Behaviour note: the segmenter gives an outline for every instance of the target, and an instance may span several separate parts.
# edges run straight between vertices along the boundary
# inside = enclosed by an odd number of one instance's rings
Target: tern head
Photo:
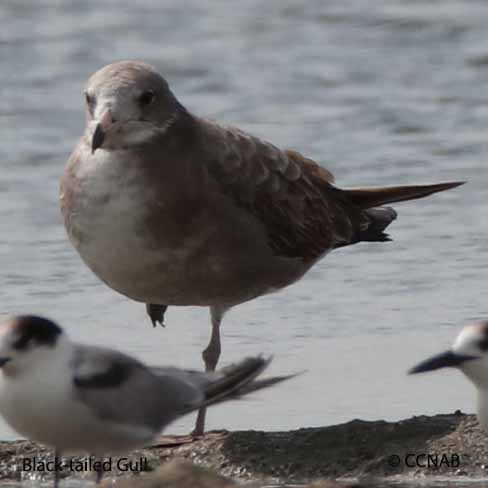
[[[456,339],[452,347],[448,350],[433,356],[421,362],[410,370],[408,374],[413,374],[436,370],[441,368],[452,367],[459,369],[480,389],[488,389],[488,322],[468,325],[464,327]]]
[[[9,376],[20,374],[27,369],[38,368],[42,368],[44,363],[51,360],[54,352],[59,352],[59,344],[62,340],[64,334],[61,328],[53,322],[47,319],[35,316],[26,315],[14,317],[0,325],[0,371]]]
[[[149,141],[158,135],[165,134],[184,110],[170,90],[167,82],[151,65],[137,61],[122,61],[105,66],[91,76],[88,81],[85,88],[85,95],[87,119],[87,135],[90,141],[92,153],[99,148],[108,150],[125,148],[144,143]]]

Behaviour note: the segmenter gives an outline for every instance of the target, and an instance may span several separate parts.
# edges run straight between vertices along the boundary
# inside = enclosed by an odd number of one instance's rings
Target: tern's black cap
[[[17,332],[17,337],[13,345],[14,349],[21,350],[25,349],[29,344],[34,343],[40,345],[50,346],[51,347],[55,345],[59,336],[62,332],[62,329],[52,321],[48,319],[33,315],[16,316],[13,320],[13,326]]]

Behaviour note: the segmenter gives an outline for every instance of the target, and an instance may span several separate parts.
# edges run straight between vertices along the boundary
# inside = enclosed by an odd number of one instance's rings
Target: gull
[[[68,236],[85,263],[108,286],[131,299],[145,303],[153,325],[162,321],[167,306],[205,306],[210,308],[212,330],[210,340],[202,354],[206,371],[214,371],[221,353],[220,326],[224,314],[236,305],[284,288],[299,280],[308,270],[331,250],[364,241],[389,241],[385,229],[398,215],[384,204],[424,197],[463,184],[456,182],[419,186],[343,189],[336,187],[331,172],[293,150],[284,150],[236,128],[223,126],[190,113],[173,95],[167,82],[154,67],[139,61],[122,61],[104,67],[91,76],[86,85],[86,130],[70,157],[61,180],[60,204]],[[204,433],[205,413],[203,408],[198,415],[194,435]]]
[[[115,350],[76,343],[55,323],[45,318],[27,315],[14,317],[0,326],[0,413],[11,427],[25,437],[55,448],[55,462],[59,462],[62,453],[88,453],[101,459],[108,454],[118,454],[149,445],[169,423],[186,414],[202,407],[230,400],[273,385],[292,376],[277,376],[261,380],[255,380],[272,360],[254,356],[216,372],[207,373],[184,370],[173,367],[149,368],[134,358]],[[55,488],[59,482],[59,469],[55,469]],[[103,469],[97,470],[97,483],[101,480]]]
[[[409,374],[415,374],[432,371],[449,367],[459,369],[473,383],[477,390],[478,401],[477,404],[477,416],[481,426],[486,431],[488,431],[488,321],[480,323],[470,324],[464,327],[461,331],[450,349],[439,354],[433,356],[421,362],[409,370]]]

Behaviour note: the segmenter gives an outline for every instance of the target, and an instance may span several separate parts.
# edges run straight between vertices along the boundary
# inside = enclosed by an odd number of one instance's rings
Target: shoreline
[[[474,415],[467,415],[458,411],[452,414],[442,414],[431,416],[419,416],[395,422],[353,420],[343,424],[278,432],[248,431],[212,431],[200,439],[192,441],[188,436],[163,436],[158,444],[132,453],[124,458],[144,467],[139,469],[121,471],[119,463],[114,463],[107,478],[121,475],[123,479],[138,471],[154,471],[171,460],[184,459],[227,478],[264,483],[295,483],[304,484],[321,480],[352,479],[367,482],[373,480],[413,480],[429,477],[447,477],[479,479],[488,477],[488,436],[482,432]],[[0,442],[0,481],[17,481],[28,479],[30,474],[21,468],[23,459],[35,457],[41,463],[49,460],[52,454],[50,450],[26,440]],[[93,473],[71,473],[62,471],[62,476],[91,479]],[[45,472],[36,472],[37,478],[53,476]],[[138,476],[131,481],[137,487],[136,481]]]

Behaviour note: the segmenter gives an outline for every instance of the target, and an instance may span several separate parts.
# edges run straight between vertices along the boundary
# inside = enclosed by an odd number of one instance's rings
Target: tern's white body
[[[0,413],[15,430],[26,437],[44,444],[56,447],[64,452],[87,452],[97,455],[108,453],[126,452],[150,441],[158,432],[140,426],[116,423],[103,419],[89,406],[78,399],[73,379],[72,363],[74,345],[63,339],[63,344],[59,344],[56,353],[51,355],[49,361],[43,361],[42,368],[30,368],[20,374],[11,374],[0,373]]]
[[[488,433],[488,390],[483,391],[478,391],[477,408],[477,414],[478,420],[482,428]]]

